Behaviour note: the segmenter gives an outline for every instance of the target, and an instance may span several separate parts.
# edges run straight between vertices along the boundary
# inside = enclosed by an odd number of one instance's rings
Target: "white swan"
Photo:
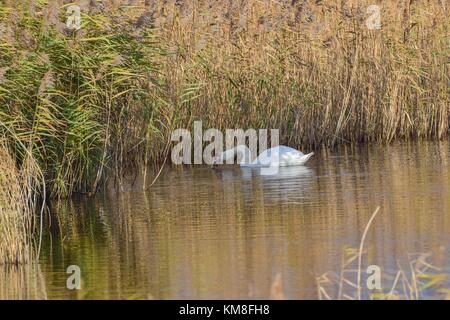
[[[244,145],[240,145],[223,152],[214,160],[214,164],[222,163],[234,160],[237,155],[238,163],[240,166],[251,167],[274,166],[279,167],[286,166],[303,165],[314,155],[314,151],[306,155],[295,149],[282,145],[271,148],[264,151],[255,159],[252,156],[250,149]]]

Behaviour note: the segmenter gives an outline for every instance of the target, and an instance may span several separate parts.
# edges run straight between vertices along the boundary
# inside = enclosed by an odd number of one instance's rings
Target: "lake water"
[[[318,151],[306,167],[286,167],[275,176],[263,176],[255,169],[243,169],[233,166],[216,169],[204,166],[164,169],[152,188],[143,193],[139,178],[127,192],[98,195],[94,198],[81,198],[53,203],[51,219],[47,217],[40,266],[7,269],[0,273],[0,298],[147,299],[214,299],[271,298],[271,287],[278,276],[284,296],[289,299],[318,299],[317,278],[327,272],[339,272],[345,248],[357,248],[368,220],[379,205],[380,210],[368,232],[362,261],[364,269],[371,264],[379,265],[383,274],[383,285],[388,287],[399,266],[407,266],[413,256],[422,253],[433,253],[433,263],[442,266],[441,272],[448,272],[450,264],[450,144],[446,142],[415,142],[372,147],[345,148]],[[82,290],[66,289],[66,267],[77,264],[81,269]]]

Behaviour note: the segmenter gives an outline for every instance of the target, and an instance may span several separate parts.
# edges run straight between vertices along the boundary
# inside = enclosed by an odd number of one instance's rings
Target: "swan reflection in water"
[[[260,173],[262,168],[238,167],[233,166],[232,168],[213,169],[222,181],[224,192],[231,191],[230,188],[237,189],[251,202],[260,197],[255,196],[259,194],[266,200],[271,202],[292,203],[304,202],[308,198],[308,192],[314,176],[314,170],[304,166],[296,166],[280,167],[270,175]]]

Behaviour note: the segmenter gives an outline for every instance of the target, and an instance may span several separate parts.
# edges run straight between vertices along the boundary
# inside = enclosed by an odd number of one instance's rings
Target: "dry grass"
[[[4,145],[0,145],[0,265],[5,264],[18,264],[27,263],[33,258],[32,233],[33,213],[29,204],[29,190],[27,190],[27,177],[17,170],[13,159]]]

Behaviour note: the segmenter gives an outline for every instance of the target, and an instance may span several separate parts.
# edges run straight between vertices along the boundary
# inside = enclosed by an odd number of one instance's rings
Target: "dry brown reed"
[[[7,264],[20,264],[27,263],[33,258],[32,233],[33,213],[29,203],[29,197],[30,193],[27,187],[27,177],[17,169],[13,159],[7,149],[4,145],[0,145],[0,265]]]
[[[345,142],[389,141],[400,138],[444,138],[449,132],[449,34],[448,1],[435,2],[423,1],[378,1],[381,11],[381,30],[369,30],[366,25],[368,7],[373,1],[251,1],[201,2],[181,1],[181,5],[166,5],[156,13],[155,23],[159,28],[170,52],[167,62],[172,102],[180,125],[199,118],[212,127],[266,127],[281,128],[282,143],[309,148]]]

